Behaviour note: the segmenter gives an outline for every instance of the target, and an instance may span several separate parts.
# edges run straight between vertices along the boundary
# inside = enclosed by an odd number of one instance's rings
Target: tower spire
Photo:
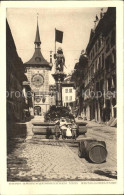
[[[35,40],[34,45],[35,43],[35,48],[40,48],[40,44],[41,44],[39,31],[38,20],[38,16],[39,14],[37,12],[37,27]]]

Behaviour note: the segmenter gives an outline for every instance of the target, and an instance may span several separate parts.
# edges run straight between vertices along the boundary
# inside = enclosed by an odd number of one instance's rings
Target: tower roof
[[[27,66],[32,66],[45,67],[51,69],[52,67],[49,62],[46,61],[48,60],[45,60],[41,52],[40,45],[41,44],[40,37],[38,22],[37,23],[36,35],[34,45],[35,43],[35,50],[33,55],[31,59],[24,64]]]
[[[36,32],[35,43],[34,41],[35,45],[37,43],[41,44],[39,31],[38,21],[37,24],[37,28]]]
[[[29,65],[38,65],[41,66],[39,65],[44,66],[50,66],[48,62],[46,61],[48,60],[45,60],[39,48],[35,48],[35,51],[31,59],[24,64]]]

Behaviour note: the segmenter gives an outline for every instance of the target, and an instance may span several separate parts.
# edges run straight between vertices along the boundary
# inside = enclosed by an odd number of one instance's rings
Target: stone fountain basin
[[[45,135],[51,133],[49,134],[53,135],[56,133],[54,131],[55,123],[43,122],[33,122],[33,124],[32,122],[33,126],[32,130],[34,134],[36,134]]]
[[[54,132],[55,124],[56,123],[45,122],[36,121],[32,122],[33,126],[32,130],[34,134],[47,135],[47,134],[51,135],[55,135],[55,130]],[[86,122],[76,122],[78,126],[78,135],[81,135],[86,133],[87,131]],[[70,124],[71,126],[71,123],[67,123]]]

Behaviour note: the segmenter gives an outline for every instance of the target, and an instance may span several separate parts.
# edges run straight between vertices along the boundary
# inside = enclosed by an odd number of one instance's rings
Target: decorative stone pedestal
[[[63,83],[65,76],[66,78],[66,74],[63,72],[57,71],[53,74],[51,75],[54,77],[56,84],[56,106],[61,107],[62,105],[62,81]]]

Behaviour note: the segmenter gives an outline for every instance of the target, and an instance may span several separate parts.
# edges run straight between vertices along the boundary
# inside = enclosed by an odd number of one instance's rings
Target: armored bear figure
[[[60,72],[63,72],[63,67],[65,64],[65,57],[64,57],[62,49],[59,47],[57,51],[57,54],[54,55],[55,60],[56,58],[55,64],[56,62],[56,70]]]

